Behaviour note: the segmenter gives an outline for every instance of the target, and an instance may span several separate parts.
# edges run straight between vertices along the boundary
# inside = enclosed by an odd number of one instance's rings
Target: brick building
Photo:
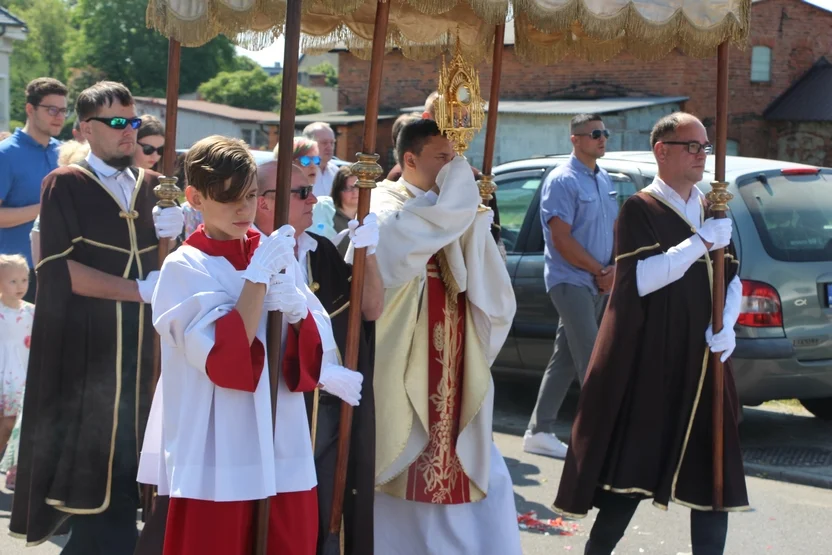
[[[767,109],[812,69],[822,57],[832,60],[832,12],[803,0],[757,0],[752,3],[750,44],[745,51],[731,49],[729,76],[729,152],[747,156],[782,158],[832,165],[832,113],[815,113],[810,122],[769,121],[765,115]],[[716,58],[702,60],[687,57],[677,51],[657,61],[643,61],[628,55],[621,55],[607,62],[595,63],[569,59],[548,67],[522,63],[514,54],[513,26],[507,25],[501,85],[501,100],[591,99],[617,97],[688,97],[682,108],[703,118],[711,133],[715,110],[716,82]],[[382,113],[395,113],[404,107],[421,104],[436,85],[440,60],[418,61],[403,58],[399,51],[386,56],[380,100]],[[363,111],[368,87],[369,63],[346,52],[339,52],[339,110],[355,113]],[[479,65],[481,89],[488,92],[490,86],[490,62]],[[378,153],[389,150],[389,138],[379,133]]]

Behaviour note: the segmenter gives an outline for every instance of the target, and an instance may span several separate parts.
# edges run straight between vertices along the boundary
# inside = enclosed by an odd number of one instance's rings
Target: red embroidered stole
[[[429,261],[427,268],[427,282],[426,286],[430,340],[428,345],[429,441],[425,449],[408,470],[406,500],[438,504],[457,504],[470,502],[470,485],[456,452],[456,444],[459,432],[463,384],[466,301],[464,292],[456,295],[449,293],[442,278],[435,255]]]

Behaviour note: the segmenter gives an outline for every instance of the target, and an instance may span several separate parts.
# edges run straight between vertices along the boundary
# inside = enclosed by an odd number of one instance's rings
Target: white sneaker
[[[528,430],[524,433],[523,444],[523,450],[528,453],[542,455],[564,460],[568,449],[567,445],[560,441],[554,433],[540,432],[533,434]]]

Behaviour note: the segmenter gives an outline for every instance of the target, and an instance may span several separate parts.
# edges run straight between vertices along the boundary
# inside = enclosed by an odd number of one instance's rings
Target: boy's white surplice
[[[272,429],[269,384],[268,353],[256,390],[252,393],[219,387],[210,380],[205,369],[208,355],[214,345],[216,321],[234,309],[244,284],[242,273],[222,256],[210,256],[191,246],[185,244],[166,258],[152,303],[154,324],[161,337],[162,373],[153,401],[139,466],[138,482],[158,485],[158,495],[215,501],[241,501],[267,498],[277,493],[309,490],[317,485],[310,435],[303,393],[289,391],[281,373],[279,381],[276,424]],[[322,342],[323,362],[337,363],[336,347],[328,316],[320,303],[303,281],[297,262],[287,272],[293,274],[297,285],[305,294]],[[264,311],[255,337],[266,347],[266,315]],[[284,319],[283,340],[285,346],[287,325]]]

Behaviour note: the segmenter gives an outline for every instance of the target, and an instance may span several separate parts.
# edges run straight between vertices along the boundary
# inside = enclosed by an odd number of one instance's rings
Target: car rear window
[[[832,176],[828,173],[796,175],[784,175],[767,173],[741,181],[739,191],[750,212],[765,249],[773,259],[785,261],[832,261]]]

